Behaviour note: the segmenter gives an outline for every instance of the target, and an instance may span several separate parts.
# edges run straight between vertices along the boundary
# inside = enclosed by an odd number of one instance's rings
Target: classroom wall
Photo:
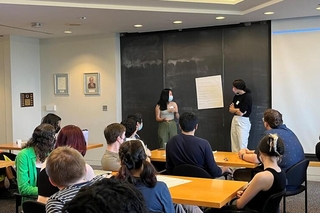
[[[319,37],[320,39],[320,17],[308,17],[310,18],[291,19],[272,21],[272,107],[279,110],[283,115],[284,122],[289,128],[293,130],[300,140],[304,148],[305,153],[315,154],[315,144],[319,141],[320,129],[319,117],[320,117],[318,92],[319,93],[320,66],[319,62],[320,48]]]
[[[15,36],[10,36],[10,49],[11,67],[12,109],[13,131],[13,140],[19,139],[28,140],[31,136],[34,129],[38,124],[41,117],[40,110],[41,106],[40,73],[39,41],[38,39]],[[20,100],[20,93],[33,93],[34,99],[34,107],[21,107]]]
[[[55,113],[62,118],[62,126],[73,124],[89,130],[89,143],[106,143],[103,134],[104,129],[108,124],[121,121],[121,96],[120,69],[119,36],[112,35],[87,36],[53,39],[40,40],[41,83],[42,99],[41,112],[41,116],[45,115],[49,112],[45,111],[45,105],[56,105],[57,109]],[[101,90],[100,95],[84,95],[84,73],[96,73],[100,73],[100,78]],[[54,74],[58,73],[68,73],[70,86],[68,96],[54,95]],[[104,148],[100,148],[88,151],[86,155],[86,160],[93,165],[100,165],[100,160],[106,148],[104,144]],[[102,111],[102,105],[108,105],[108,111]]]
[[[1,36],[0,39],[0,99],[2,100],[0,103],[0,129],[3,131],[0,131],[0,143],[5,143],[8,141],[12,141],[12,122],[11,95],[11,75],[9,70],[8,72],[8,68],[10,68],[10,63],[8,63],[9,54],[9,49],[10,45],[7,45],[10,43],[9,38],[10,37]]]

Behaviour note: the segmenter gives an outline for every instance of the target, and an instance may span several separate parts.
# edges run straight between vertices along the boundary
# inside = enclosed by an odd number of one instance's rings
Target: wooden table
[[[4,168],[10,166],[14,166],[15,162],[14,161],[10,161],[0,160],[0,168]]]
[[[182,184],[177,186],[169,187],[169,189],[173,202],[175,203],[200,206],[209,207],[220,208],[227,204],[228,202],[236,196],[237,191],[242,190],[247,184],[247,182],[239,181],[226,180],[214,179],[198,178],[186,177],[174,176],[158,175],[163,176],[174,178],[189,180],[190,182]],[[162,180],[160,177],[158,179]]]
[[[9,144],[0,144],[0,149],[9,150],[10,153],[13,150],[21,150],[22,148],[23,147],[16,145],[18,144],[11,143],[7,143]],[[87,150],[95,149],[96,148],[103,147],[103,144],[97,143],[89,143],[87,147]]]
[[[254,168],[258,165],[256,164],[247,162],[239,158],[237,153],[236,152],[232,152],[216,151],[217,152],[213,152],[214,157],[217,164],[220,166],[239,167]],[[162,149],[158,149],[156,150],[152,150],[151,153],[151,161],[162,162],[166,162],[166,151]]]

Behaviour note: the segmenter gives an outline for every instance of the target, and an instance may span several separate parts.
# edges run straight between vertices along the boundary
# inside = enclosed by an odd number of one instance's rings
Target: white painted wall
[[[73,124],[89,130],[89,143],[106,143],[103,134],[104,129],[108,124],[121,121],[121,99],[120,66],[120,53],[119,46],[120,44],[118,35],[101,35],[97,36],[87,36],[40,40],[41,79],[42,103],[41,109],[42,116],[46,115],[45,105],[56,105],[58,111],[54,112],[62,118],[62,126]],[[100,77],[101,91],[100,95],[84,95],[84,73],[96,73],[100,73]],[[68,96],[54,95],[54,74],[58,73],[68,73],[70,86]],[[88,151],[85,157],[88,163],[95,165],[100,165],[100,160],[105,150],[105,144],[104,148],[100,148]],[[108,105],[108,111],[102,111],[102,105]]]
[[[272,87],[272,107],[279,110],[283,115],[284,122],[289,128],[293,130],[299,139],[303,146],[305,153],[315,154],[315,145],[319,140],[320,130],[319,115],[320,117],[318,92],[320,73],[319,71],[320,67],[319,59],[320,51],[320,45],[319,41],[320,33],[320,17],[308,17],[310,18],[291,19],[272,21]]]
[[[12,108],[12,112],[13,140],[20,139],[27,140],[30,138],[35,127],[40,124],[41,116],[41,101],[40,78],[40,65],[39,44],[39,40],[30,38],[15,36],[10,36],[10,55],[11,77],[11,88]],[[34,97],[34,107],[26,107],[22,108],[20,104],[20,93],[33,93]]]

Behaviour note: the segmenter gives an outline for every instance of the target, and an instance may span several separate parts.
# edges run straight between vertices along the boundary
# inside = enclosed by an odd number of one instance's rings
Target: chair
[[[320,162],[320,142],[318,142],[315,147],[315,150],[316,156]]]
[[[197,177],[202,178],[212,178],[210,174],[208,172],[201,168],[194,165],[188,164],[184,164],[174,167],[172,174],[174,175],[181,176]]]
[[[172,174],[174,175],[181,176],[195,177],[204,178],[212,178],[212,176],[205,170],[201,168],[191,164],[184,164],[174,167]],[[229,173],[226,172],[221,175],[225,177],[226,181],[227,180],[230,173]]]
[[[15,210],[16,208],[16,213],[19,213],[19,208],[21,205],[22,201],[22,197],[25,197],[32,200],[36,200],[37,198],[37,196],[32,196],[22,195],[18,193],[14,193],[16,201],[16,206]]]
[[[254,210],[226,210],[220,212],[222,213],[279,213],[279,205],[282,198],[285,194],[286,193],[286,189],[283,190],[283,191],[276,193],[270,196],[265,202],[261,212],[258,212]]]
[[[283,213],[286,213],[286,197],[287,197],[299,194],[304,191],[305,191],[305,213],[307,213],[307,169],[309,164],[309,160],[308,159],[304,159],[291,167],[286,171],[287,184],[286,188],[286,192],[283,198]],[[296,189],[291,189],[294,188]]]
[[[22,207],[24,213],[44,213],[46,212],[45,208],[45,204],[40,202],[29,200],[23,202]]]

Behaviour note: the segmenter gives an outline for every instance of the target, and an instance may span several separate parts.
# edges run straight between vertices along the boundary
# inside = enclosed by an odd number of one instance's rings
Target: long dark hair
[[[157,105],[161,106],[160,107],[161,112],[162,111],[167,109],[167,105],[169,101],[169,91],[171,91],[171,89],[166,88],[162,90],[159,101],[158,100]]]
[[[139,180],[139,179],[133,176],[131,171],[139,169],[143,166],[143,170],[140,175],[140,179],[146,186],[152,188],[156,185],[157,181],[156,175],[156,171],[152,164],[146,161],[147,156],[141,141],[137,140],[131,140],[120,145],[119,154],[121,165],[118,175],[116,177],[119,179],[127,181],[135,185]]]
[[[56,140],[55,139],[55,129],[52,125],[48,124],[41,124],[35,128],[31,138],[29,140],[23,148],[32,147],[34,148],[36,155],[42,163],[43,162],[44,162],[46,158],[53,149]]]
[[[45,123],[50,124],[55,128],[56,132],[56,133],[60,130],[59,121],[61,121],[61,118],[59,116],[52,113],[50,113],[48,114],[42,118],[41,124]]]

